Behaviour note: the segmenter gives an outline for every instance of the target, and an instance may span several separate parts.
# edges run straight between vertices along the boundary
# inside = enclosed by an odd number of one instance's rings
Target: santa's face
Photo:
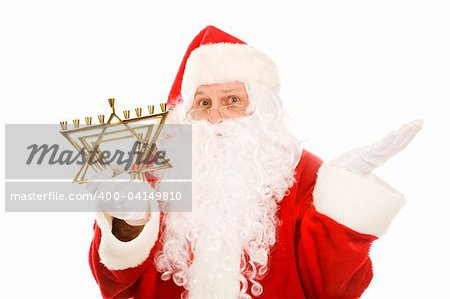
[[[202,85],[198,87],[195,93],[191,108],[188,113],[188,117],[193,121],[206,120],[211,123],[217,123],[227,119],[229,120],[246,116],[247,114],[246,110],[249,104],[248,94],[247,94],[244,83],[238,82],[234,82],[232,83],[225,83],[206,85]]]
[[[164,279],[171,279],[188,290],[190,298],[231,298],[246,297],[250,294],[257,296],[264,290],[259,281],[268,269],[270,247],[275,243],[276,235],[278,202],[293,183],[293,171],[297,160],[298,150],[296,141],[287,131],[279,117],[281,108],[279,96],[260,84],[225,83],[199,86],[195,94],[185,106],[176,107],[169,115],[169,123],[192,123],[192,212],[186,213],[171,212],[166,215],[163,226],[162,247],[156,258],[156,264]]]

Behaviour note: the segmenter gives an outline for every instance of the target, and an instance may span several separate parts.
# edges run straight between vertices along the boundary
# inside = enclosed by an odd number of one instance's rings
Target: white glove
[[[128,224],[134,226],[144,225],[150,218],[151,204],[151,200],[142,200],[145,198],[144,193],[152,192],[151,184],[137,180],[131,180],[130,175],[124,172],[123,168],[113,164],[111,167],[94,175],[87,183],[87,189],[93,194],[97,194],[97,197],[100,210],[116,218],[124,220]],[[111,199],[106,201],[106,197],[108,193]],[[142,195],[138,200],[139,194]]]
[[[397,130],[391,132],[376,143],[351,150],[331,161],[334,165],[348,170],[356,174],[365,175],[369,174],[374,169],[384,164],[389,159],[404,149],[410,142],[422,127],[423,121],[419,119],[405,124]]]

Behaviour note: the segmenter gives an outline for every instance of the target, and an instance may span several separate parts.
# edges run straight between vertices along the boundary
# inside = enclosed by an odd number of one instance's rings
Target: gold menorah
[[[73,179],[73,183],[82,183],[87,182],[86,176],[87,170],[91,167],[96,171],[101,171],[105,169],[109,166],[100,148],[100,144],[115,141],[132,138],[138,141],[137,152],[134,153],[133,162],[139,162],[140,157],[147,157],[151,155],[156,155],[156,148],[153,146],[158,138],[168,115],[165,102],[160,104],[160,112],[156,113],[154,105],[147,105],[148,114],[143,116],[143,109],[139,107],[135,109],[135,117],[131,117],[130,110],[123,110],[124,119],[118,116],[115,109],[115,99],[111,97],[108,101],[112,111],[105,123],[105,115],[98,115],[98,124],[92,124],[92,116],[85,116],[85,124],[80,126],[80,119],[73,119],[73,129],[69,129],[67,120],[60,122],[62,131],[59,132],[84,156],[84,163]],[[172,167],[166,158],[161,158],[158,165],[141,163],[134,164],[129,172],[132,179],[139,179],[145,182],[145,173],[161,169]],[[155,123],[145,123],[149,121],[155,121]],[[152,131],[156,125],[156,130]]]

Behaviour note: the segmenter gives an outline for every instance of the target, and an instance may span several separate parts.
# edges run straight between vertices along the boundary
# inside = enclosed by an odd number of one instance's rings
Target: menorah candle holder
[[[135,108],[136,117],[131,117],[130,110],[124,110],[124,120],[117,115],[115,109],[115,99],[111,97],[108,101],[112,111],[105,123],[105,115],[98,115],[98,124],[93,124],[91,116],[84,117],[85,125],[80,125],[80,119],[73,119],[73,128],[69,128],[67,120],[60,122],[61,129],[60,133],[84,156],[84,162],[79,170],[76,174],[73,180],[74,183],[84,183],[88,181],[85,177],[90,166],[93,169],[97,172],[108,168],[109,164],[105,157],[104,153],[100,149],[100,145],[126,139],[130,139],[136,142],[136,151],[133,152],[133,163],[129,171],[132,179],[137,179],[145,181],[145,173],[172,167],[166,158],[160,156],[158,163],[139,163],[142,157],[156,156],[156,146],[153,146],[157,140],[165,123],[168,113],[165,102],[160,104],[161,112],[155,113],[154,105],[147,106],[149,114],[143,115],[143,108]]]

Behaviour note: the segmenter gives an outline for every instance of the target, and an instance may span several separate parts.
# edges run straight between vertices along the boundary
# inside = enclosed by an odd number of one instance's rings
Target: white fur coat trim
[[[159,227],[159,212],[153,213],[150,220],[146,224],[138,237],[128,242],[123,242],[117,239],[112,233],[112,217],[102,212],[96,212],[96,220],[97,224],[101,230],[101,241],[99,247],[99,253],[100,261],[110,270],[123,270],[123,269],[135,267],[143,263],[147,258],[158,237]]]
[[[319,170],[316,185],[313,193],[314,203],[317,211],[354,230],[361,233],[379,236],[385,233],[392,220],[397,214],[405,202],[405,196],[374,175],[361,176],[348,171],[328,163],[324,163]]]

